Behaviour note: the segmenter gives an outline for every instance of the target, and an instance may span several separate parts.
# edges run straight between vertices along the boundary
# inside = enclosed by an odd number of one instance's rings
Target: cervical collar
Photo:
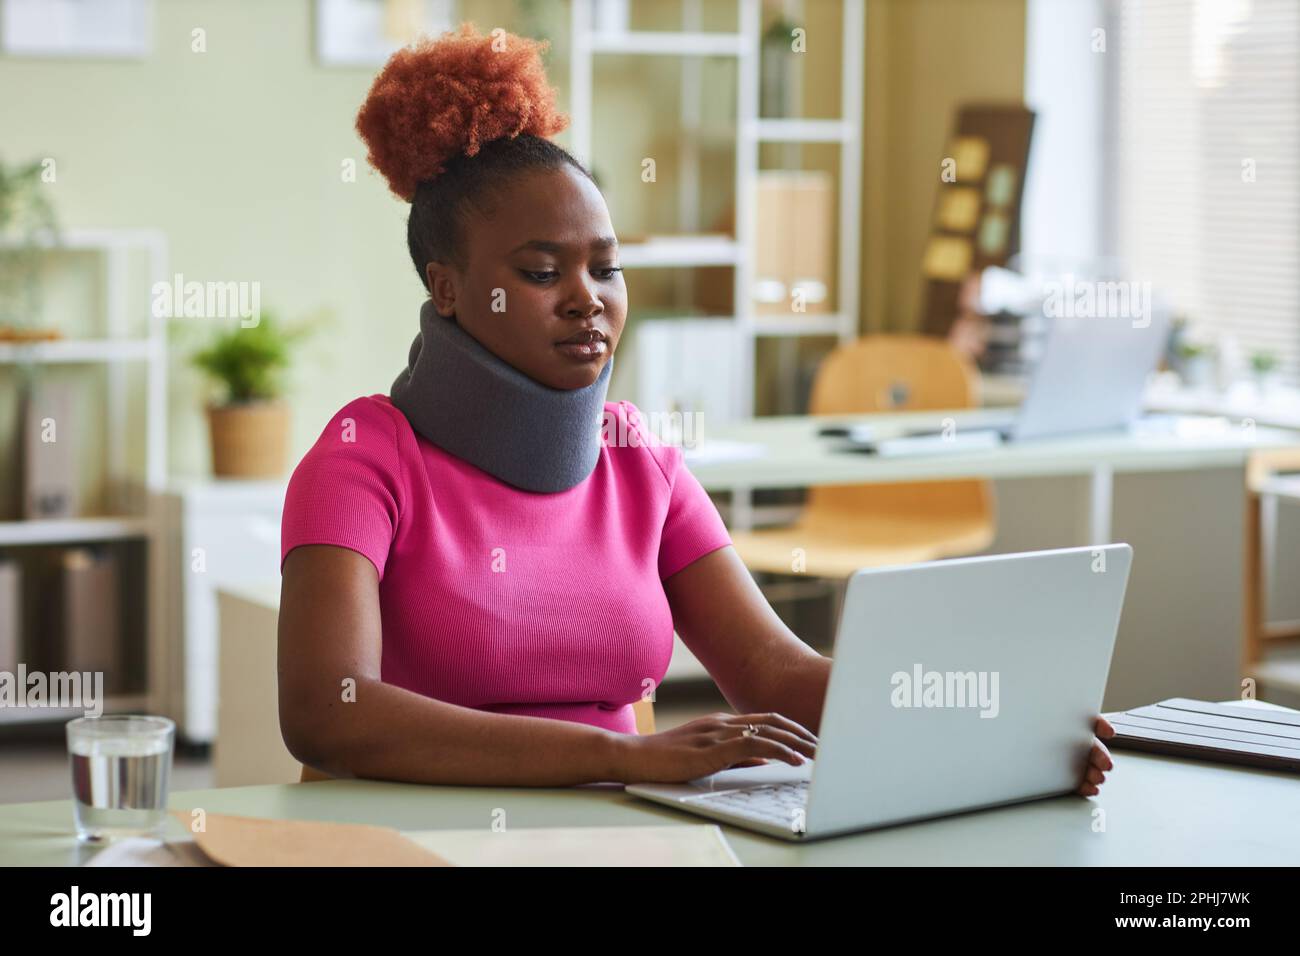
[[[593,384],[574,390],[553,389],[536,382],[489,351],[451,319],[440,316],[430,300],[421,308],[420,329],[411,347],[407,368],[399,374],[390,391],[391,403],[405,415],[414,430],[430,442],[514,487],[533,492],[554,493],[574,487],[590,475],[599,457],[604,404],[613,364],[612,355]]]

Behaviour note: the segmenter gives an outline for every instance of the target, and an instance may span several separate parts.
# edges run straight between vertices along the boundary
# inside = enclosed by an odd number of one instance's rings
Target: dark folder
[[[1108,744],[1116,747],[1267,768],[1300,771],[1300,712],[1228,705],[1181,698],[1173,698],[1155,704],[1106,715],[1117,734]]]

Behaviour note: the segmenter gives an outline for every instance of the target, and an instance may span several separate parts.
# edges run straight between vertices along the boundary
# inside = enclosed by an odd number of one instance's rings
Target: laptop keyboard
[[[802,830],[803,818],[795,814],[806,807],[809,788],[808,780],[781,784],[770,784],[704,794],[688,798],[684,802],[701,804],[749,818],[784,827],[791,827],[797,820]]]

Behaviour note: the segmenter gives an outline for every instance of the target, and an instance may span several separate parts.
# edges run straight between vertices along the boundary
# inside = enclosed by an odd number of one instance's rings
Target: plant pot
[[[1212,355],[1196,355],[1184,357],[1182,363],[1181,376],[1187,387],[1196,390],[1212,390],[1215,383],[1215,363]]]
[[[290,416],[287,403],[279,399],[230,404],[220,406],[210,405],[207,409],[210,430],[213,472],[215,476],[234,478],[273,478],[282,476],[285,470]]]
[[[1282,383],[1282,377],[1279,371],[1272,369],[1266,371],[1252,370],[1252,378],[1258,393],[1262,397],[1269,397],[1280,391]]]

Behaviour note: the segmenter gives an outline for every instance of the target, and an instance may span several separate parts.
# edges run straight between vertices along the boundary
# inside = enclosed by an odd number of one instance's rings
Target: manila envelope
[[[282,866],[293,867],[316,866],[451,866],[447,860],[409,840],[396,830],[379,826],[296,820],[275,820],[206,813],[203,832],[192,832],[190,810],[172,810],[171,814],[188,830],[203,853],[215,862],[229,866]]]

